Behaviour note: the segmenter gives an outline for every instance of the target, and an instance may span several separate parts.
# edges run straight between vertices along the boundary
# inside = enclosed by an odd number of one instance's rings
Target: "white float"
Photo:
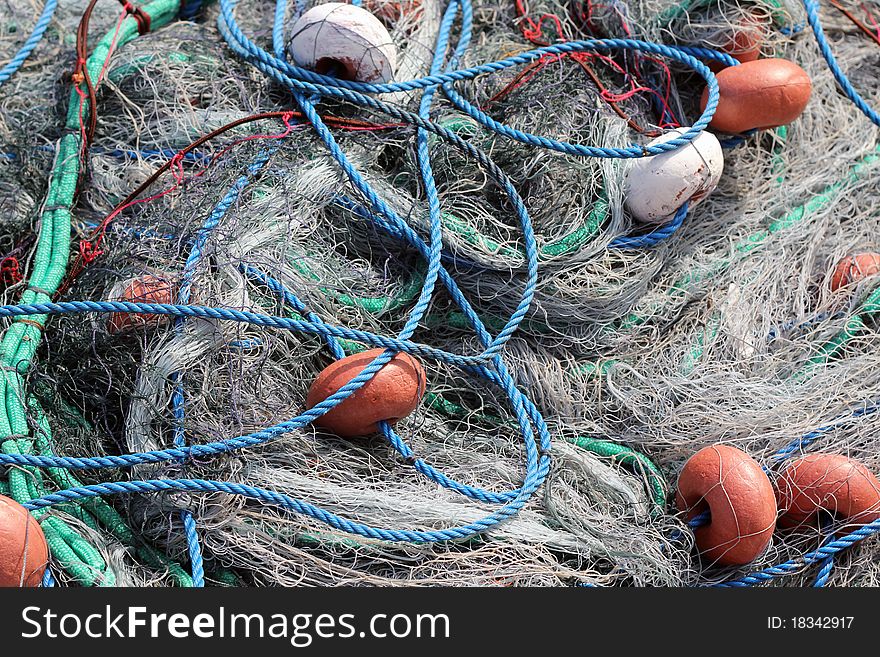
[[[653,156],[636,159],[626,175],[625,183],[626,193],[625,204],[635,219],[646,223],[663,224],[672,220],[678,210],[687,201],[692,208],[708,196],[716,187],[722,174],[724,164],[722,148],[718,140],[713,134],[704,131],[692,141],[676,150]],[[650,142],[651,146],[666,142],[686,132],[690,128],[682,127],[658,137]]]
[[[297,66],[321,73],[328,73],[336,67],[346,72],[339,77],[366,83],[385,83],[391,81],[397,64],[397,49],[388,31],[377,18],[365,9],[344,3],[328,3],[314,7],[303,14],[292,27],[288,50],[290,57]]]

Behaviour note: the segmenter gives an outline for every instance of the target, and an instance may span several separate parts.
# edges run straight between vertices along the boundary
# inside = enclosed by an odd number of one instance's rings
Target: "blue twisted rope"
[[[156,314],[181,317],[231,321],[265,327],[283,329],[313,335],[327,335],[412,354],[424,358],[437,360],[461,367],[489,363],[495,355],[495,350],[485,349],[478,354],[470,356],[452,353],[421,343],[397,339],[343,326],[326,323],[318,323],[228,308],[193,305],[182,305],[116,301],[68,301],[68,302],[10,305],[0,306],[0,317],[75,314],[94,312],[102,313],[115,312],[142,314]]]
[[[674,150],[697,136],[710,121],[717,105],[718,95],[714,76],[697,57],[720,61],[728,65],[739,65],[738,61],[726,54],[703,48],[673,47],[633,40],[604,40],[572,42],[537,49],[525,54],[463,70],[455,70],[454,65],[469,43],[473,9],[469,1],[449,3],[438,33],[430,75],[419,79],[378,85],[352,82],[318,74],[289,64],[285,59],[283,28],[286,12],[286,2],[277,2],[273,30],[273,56],[246,38],[235,21],[234,10],[237,0],[221,0],[221,15],[217,21],[220,32],[233,51],[290,90],[307,115],[311,113],[303,104],[305,93],[309,93],[309,102],[314,103],[323,94],[337,97],[378,110],[416,125],[420,168],[431,214],[438,204],[427,154],[426,129],[448,139],[451,134],[429,121],[431,102],[437,89],[441,87],[452,104],[489,129],[523,143],[581,156],[627,158],[648,156]],[[518,131],[497,122],[459,95],[450,83],[511,66],[526,63],[546,54],[588,51],[608,51],[616,48],[650,52],[668,57],[692,67],[705,78],[709,89],[707,106],[701,118],[687,131],[679,137],[655,146],[633,146],[627,149],[611,149],[571,144]],[[418,117],[356,92],[387,93],[424,89]],[[671,223],[648,236],[621,238],[611,244],[616,248],[636,248],[655,245],[673,234],[686,217],[686,207]],[[445,70],[441,72],[451,30],[460,9],[462,16],[461,33],[457,47]],[[319,134],[338,162],[342,162],[322,129],[318,129]],[[346,170],[349,177],[362,192],[364,187]],[[317,129],[319,119],[316,114],[308,118]],[[505,185],[509,198],[514,199],[516,193]]]
[[[609,248],[624,249],[635,249],[639,248],[652,247],[669,238],[682,226],[687,215],[689,204],[687,201],[677,211],[672,221],[644,235],[626,236],[618,237],[609,243]]]
[[[840,68],[835,58],[822,28],[819,16],[819,6],[817,0],[803,0],[808,22],[813,32],[822,55],[835,79],[845,94],[856,106],[866,116],[876,125],[880,127],[880,114],[868,105],[866,101],[858,94],[845,74]]]
[[[45,588],[57,586],[50,567],[47,567],[45,571],[42,579],[41,586]]]
[[[183,491],[207,493],[224,493],[242,496],[286,509],[295,513],[311,517],[339,530],[373,539],[395,542],[430,543],[466,539],[485,532],[518,512],[537,487],[534,481],[528,483],[514,501],[495,512],[469,524],[446,529],[425,531],[378,528],[347,520],[307,502],[295,499],[285,494],[239,483],[196,479],[164,479],[158,480],[109,482],[67,489],[36,498],[23,505],[31,511],[78,499],[119,494],[137,493],[142,494],[175,491]]]
[[[865,401],[862,406],[855,407],[847,413],[839,416],[827,424],[811,431],[794,440],[776,452],[771,458],[776,461],[780,461],[800,452],[817,440],[846,422],[870,415],[880,410],[880,406],[874,401]]]
[[[18,71],[40,42],[53,17],[58,4],[58,0],[47,0],[35,26],[31,34],[21,48],[5,66],[0,71],[0,87],[7,81]]]
[[[177,300],[179,304],[187,304],[190,300],[194,273],[203,256],[205,247],[209,236],[249,182],[265,167],[276,148],[270,148],[258,157],[248,168],[246,174],[240,177],[216,206],[198,232],[184,267],[180,282]],[[184,526],[190,558],[193,586],[199,588],[204,587],[204,570],[203,557],[197,531],[197,525],[192,513],[184,509],[179,513]],[[174,372],[170,378],[175,384],[172,400],[175,421],[174,434],[174,444],[179,447],[186,445],[185,428],[185,393],[180,373]],[[175,323],[175,333],[180,334],[183,330],[185,318],[178,318]]]
[[[815,580],[813,586],[815,588],[822,588],[826,586],[833,571],[834,563],[834,556],[830,555],[824,560]]]
[[[827,584],[833,571],[834,563],[834,555],[828,555],[822,562],[819,570],[813,584],[813,588],[824,588]],[[831,528],[834,523],[829,520],[823,523],[823,529],[830,532],[823,544],[827,544],[834,540],[834,534]]]
[[[813,551],[807,553],[797,558],[778,565],[769,567],[737,579],[715,585],[724,588],[742,588],[767,583],[777,577],[791,574],[811,565],[822,562],[828,557],[832,557],[856,543],[880,532],[880,519],[863,526],[845,536],[833,540]]]
[[[335,97],[400,118],[417,126],[429,129],[423,119],[375,100],[365,94],[395,93],[440,86],[455,105],[490,130],[526,144],[579,156],[609,158],[631,158],[644,157],[674,150],[697,137],[710,122],[717,106],[719,96],[716,78],[706,65],[681,48],[630,39],[608,39],[568,42],[540,48],[501,60],[465,69],[452,70],[412,80],[380,84],[370,84],[337,79],[294,66],[260,48],[246,37],[234,19],[235,0],[220,0],[221,13],[218,23],[221,34],[234,52],[293,92]],[[690,129],[679,137],[653,146],[634,145],[627,148],[604,148],[563,142],[523,132],[498,123],[462,98],[452,89],[451,83],[472,79],[478,76],[529,63],[546,55],[582,52],[609,52],[617,49],[644,52],[671,59],[697,71],[706,81],[709,91],[706,109]],[[470,15],[470,0],[453,3],[461,6],[465,21]]]
[[[416,458],[410,447],[393,430],[389,425],[383,423],[381,428],[383,434],[390,444],[403,458],[407,462],[422,475],[438,484],[478,501],[489,503],[503,503],[511,500],[517,495],[518,491],[511,491],[499,493],[488,491],[457,482],[449,478],[421,459]],[[289,304],[299,312],[305,312],[305,305],[290,290],[279,281],[249,265],[241,265],[239,269],[249,277],[259,282],[275,293],[284,301]],[[327,340],[332,342],[332,348],[337,359],[343,357],[344,353],[333,336],[327,336]]]

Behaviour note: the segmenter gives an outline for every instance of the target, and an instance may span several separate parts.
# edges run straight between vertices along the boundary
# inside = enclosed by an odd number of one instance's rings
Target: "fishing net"
[[[589,158],[516,141],[460,110],[454,93],[511,129],[572,143],[620,150],[696,121],[705,80],[681,61],[634,51],[554,53],[455,82],[452,95],[438,93],[427,116],[444,131],[423,133],[439,204],[442,265],[493,336],[517,313],[530,282],[530,250],[538,267],[533,300],[501,353],[512,383],[535,406],[517,409],[497,382],[455,358],[423,358],[428,390],[417,411],[394,426],[410,453],[383,435],[348,440],[306,422],[243,449],[77,469],[4,461],[0,491],[24,502],[60,491],[127,481],[217,481],[279,493],[365,526],[435,533],[477,522],[510,501],[461,492],[522,490],[529,457],[547,466],[539,486],[516,513],[487,530],[440,541],[388,540],[248,495],[208,490],[140,490],[71,499],[36,509],[52,548],[51,575],[59,585],[193,585],[193,528],[207,584],[306,585],[664,586],[727,583],[773,565],[794,563],[773,585],[811,585],[821,558],[807,558],[840,527],[825,525],[775,534],[768,549],[748,566],[720,568],[699,556],[692,529],[670,494],[686,459],[719,441],[737,447],[771,470],[810,450],[847,455],[880,473],[874,409],[880,390],[875,278],[832,292],[829,285],[835,264],[850,253],[878,251],[878,130],[840,90],[797,2],[482,0],[474,5],[469,45],[449,69],[469,69],[546,46],[593,38],[634,39],[673,46],[725,49],[744,28],[760,42],[762,55],[797,61],[813,81],[813,98],[796,123],[726,142],[722,181],[669,238],[625,249],[620,239],[651,234],[624,207],[629,159]],[[132,280],[160,281],[168,302],[331,325],[362,333],[335,336],[343,355],[373,347],[358,335],[398,336],[432,276],[424,252],[380,222],[381,214],[318,136],[287,88],[230,47],[228,16],[258,46],[271,53],[275,4],[264,0],[205,3],[191,16],[170,0],[144,5],[154,22],[144,34],[114,2],[96,5],[89,25],[97,122],[86,154],[64,145],[88,130],[90,99],[71,92],[82,3],[62,0],[36,52],[0,89],[0,242],[3,304],[117,300]],[[50,316],[43,328],[7,317],[5,332],[19,331],[25,346],[2,352],[7,406],[3,453],[103,457],[214,444],[284,424],[302,413],[311,382],[335,359],[325,334],[216,318],[94,312]],[[416,128],[401,112],[419,113],[420,88],[373,94],[396,114],[328,95],[316,104],[340,149],[376,195],[427,243],[433,227]],[[448,4],[432,0],[364,0],[364,7],[382,19],[399,51],[396,81],[429,75]],[[839,66],[870,107],[880,107],[880,45],[836,6],[823,3],[820,20]],[[485,349],[455,294],[439,283],[410,339],[443,354],[478,355]],[[836,555],[824,584],[877,585],[877,539],[869,536]],[[16,53],[44,3],[0,1],[0,64]],[[64,162],[81,162],[67,235],[56,206],[53,178]],[[60,264],[55,290],[41,297],[42,239],[51,231]],[[551,446],[529,456],[521,426],[539,413]],[[473,154],[482,152],[518,192],[534,233],[530,238],[494,169]],[[847,8],[875,31],[880,5],[872,1]],[[156,182],[120,211],[132,191],[157,174]],[[286,30],[295,16],[309,5],[287,9]],[[220,129],[218,136],[190,149],[195,140]],[[424,476],[424,463],[443,477]]]

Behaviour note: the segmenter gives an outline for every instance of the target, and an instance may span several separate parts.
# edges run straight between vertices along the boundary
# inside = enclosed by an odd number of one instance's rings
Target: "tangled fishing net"
[[[768,549],[749,565],[723,568],[700,557],[691,524],[674,505],[675,480],[690,455],[717,442],[739,447],[771,472],[810,451],[847,455],[880,474],[880,440],[874,411],[880,397],[880,335],[874,322],[876,277],[834,292],[829,285],[836,263],[851,253],[879,251],[880,131],[843,92],[820,51],[800,1],[482,0],[450,4],[436,0],[364,0],[363,7],[382,20],[398,50],[395,81],[479,67],[545,47],[592,39],[631,39],[668,46],[730,50],[732,34],[750,29],[764,56],[797,61],[813,81],[813,98],[794,124],[726,140],[721,184],[665,236],[635,221],[624,206],[630,158],[589,157],[518,140],[463,110],[459,98],[507,129],[601,149],[624,149],[698,120],[704,76],[683,60],[637,50],[551,52],[453,81],[424,102],[424,85],[370,93],[374,106],[345,94],[286,84],[274,64],[247,50],[249,42],[268,55],[285,49],[293,20],[313,4],[284,8],[266,0],[143,4],[152,24],[106,0],[91,11],[86,65],[78,48],[84,3],[61,0],[34,52],[0,87],[0,269],[3,305],[117,301],[131,280],[160,282],[168,304],[223,310],[226,315],[133,314],[92,307],[64,313],[4,313],[1,493],[29,505],[45,530],[52,556],[46,582],[61,585],[310,585],[653,586],[734,583],[873,585],[880,583],[880,543],[869,529],[839,550],[815,555],[841,527],[825,525],[775,533]],[[370,438],[345,439],[301,417],[311,383],[334,359],[378,346],[409,350],[426,367],[427,392],[416,412]],[[880,108],[880,3],[821,3],[820,24],[842,72],[870,107]],[[0,0],[0,67],[16,55],[45,7],[41,0]],[[357,178],[344,168],[306,109],[313,108]],[[228,488],[140,486],[156,482],[225,482]],[[62,457],[111,459],[82,465],[51,460]],[[81,81],[84,64],[91,73],[94,97]],[[124,462],[110,456],[160,454]],[[775,566],[771,575],[742,578]]]

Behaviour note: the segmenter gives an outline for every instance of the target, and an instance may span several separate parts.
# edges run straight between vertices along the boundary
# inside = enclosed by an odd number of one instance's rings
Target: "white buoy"
[[[336,71],[335,75],[350,80],[369,83],[385,83],[391,81],[397,64],[397,49],[388,31],[376,17],[364,9],[344,3],[328,3],[314,7],[306,12],[297,20],[292,29],[288,49],[290,56],[297,66],[323,73]]]
[[[644,223],[664,224],[673,219],[677,211],[687,201],[692,208],[708,196],[716,187],[722,174],[724,164],[722,148],[717,138],[712,134],[704,131],[692,141],[679,149],[654,156],[636,159],[626,176],[626,195],[625,204],[635,219]],[[651,146],[667,142],[690,129],[683,127],[660,136],[650,142]]]

